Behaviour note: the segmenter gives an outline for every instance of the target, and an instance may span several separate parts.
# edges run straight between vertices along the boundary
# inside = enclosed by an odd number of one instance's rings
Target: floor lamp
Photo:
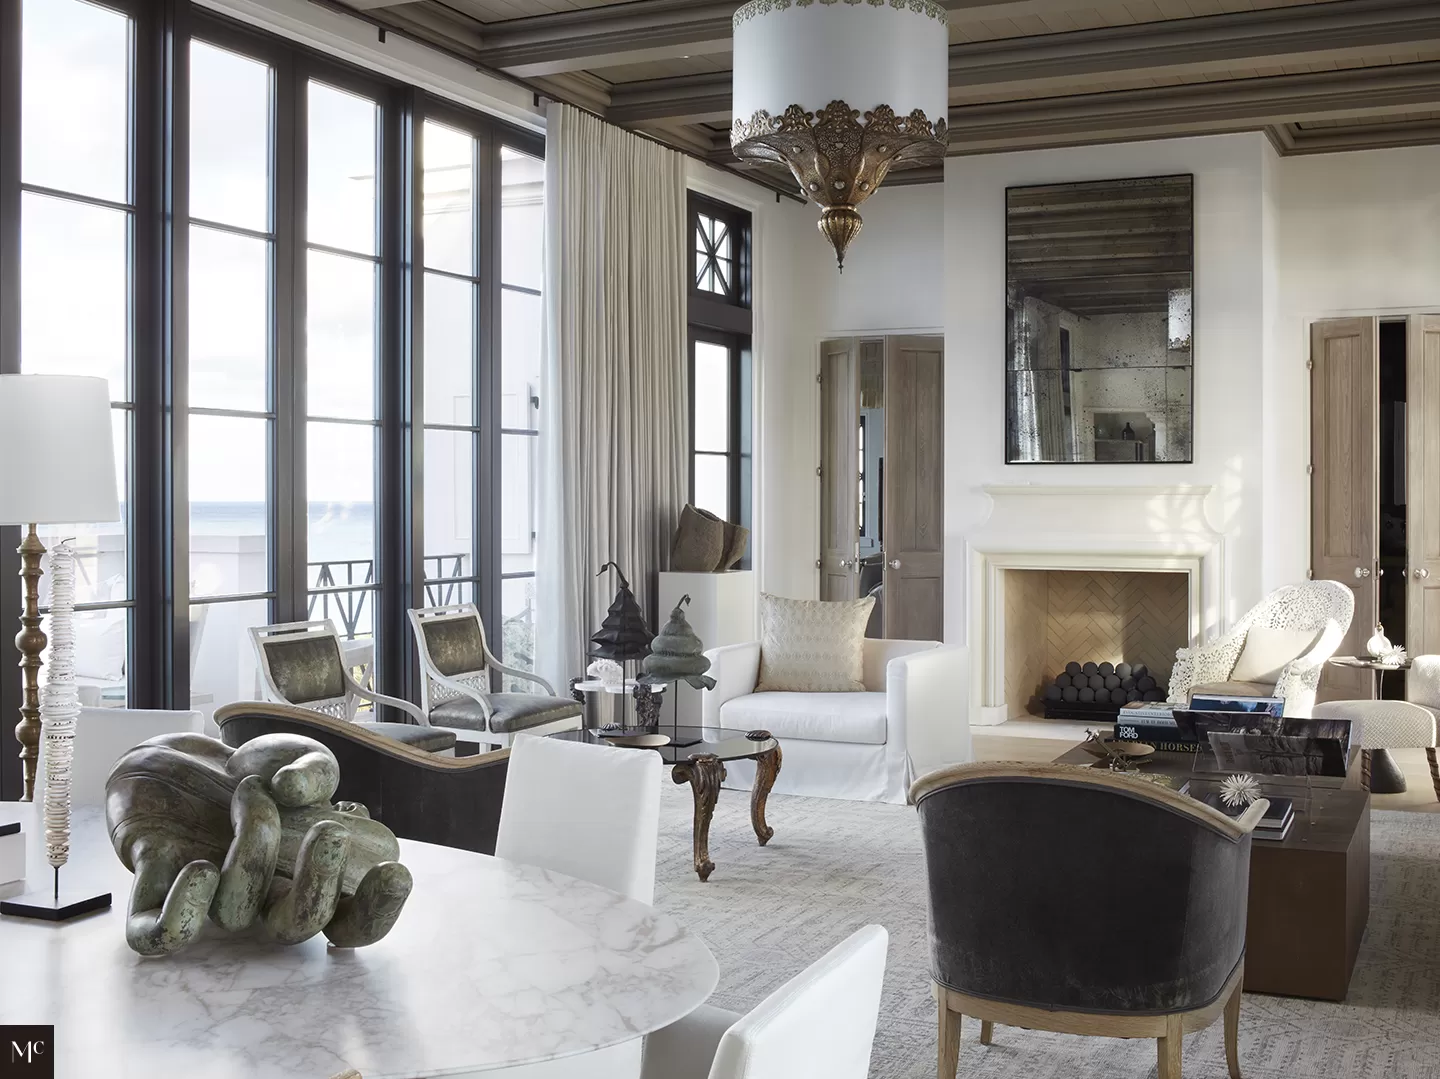
[[[109,386],[101,377],[23,374],[0,376],[0,522],[27,528],[19,549],[24,590],[24,608],[16,641],[23,673],[23,695],[16,735],[21,745],[25,801],[33,800],[42,736],[46,763],[44,819],[48,859],[55,872],[53,889],[4,901],[0,911],[57,920],[109,905],[109,894],[61,898],[58,872],[68,859],[70,811],[70,776],[75,722],[80,710],[74,678],[74,639],[75,567],[73,550],[63,540],[51,551],[50,672],[42,695],[38,678],[47,639],[40,626],[39,589],[44,551],[35,526],[115,521],[120,515],[116,487]]]

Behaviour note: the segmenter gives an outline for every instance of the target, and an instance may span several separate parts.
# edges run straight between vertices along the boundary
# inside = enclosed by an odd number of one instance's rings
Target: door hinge
[[[822,569],[822,561],[819,557],[815,561],[815,569]]]
[[[1314,572],[1312,567],[1311,569],[1307,569],[1307,580],[1314,580]]]
[[[1307,475],[1314,475],[1314,467],[1313,463],[1311,464],[1307,464]]]
[[[823,379],[821,374],[817,373],[815,380],[817,383],[822,383]]]
[[[823,477],[823,466],[817,466],[815,471],[816,477]]]
[[[1313,359],[1306,360],[1306,370],[1313,370]]]

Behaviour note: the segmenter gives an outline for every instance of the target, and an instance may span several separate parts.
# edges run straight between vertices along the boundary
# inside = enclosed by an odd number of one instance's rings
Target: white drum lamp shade
[[[0,375],[0,525],[57,524],[115,521],[119,516],[108,381],[95,377],[34,374]]]
[[[839,2],[763,7],[765,0],[741,8],[734,25],[734,81],[731,108],[735,119],[747,121],[762,110],[778,118],[793,104],[813,113],[839,99],[863,114],[885,105],[903,117],[919,109],[933,125],[948,116],[948,19],[943,8],[926,4],[918,8]]]
[[[738,158],[787,164],[805,196],[823,207],[820,229],[835,246],[842,269],[845,248],[861,227],[855,207],[873,193],[891,168],[940,163],[945,152],[948,109],[948,18],[944,8],[928,0],[752,0],[735,13],[731,145]]]

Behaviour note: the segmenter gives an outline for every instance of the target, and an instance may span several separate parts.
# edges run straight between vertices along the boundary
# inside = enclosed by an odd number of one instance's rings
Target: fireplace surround
[[[1220,627],[1223,583],[1225,574],[1225,536],[1210,524],[1204,505],[1213,488],[1195,485],[1110,487],[1106,486],[989,486],[981,488],[991,501],[991,513],[966,537],[968,639],[974,664],[970,713],[972,725],[994,725],[1025,712],[1027,700],[1011,700],[1012,694],[1025,692],[1019,685],[1007,685],[1007,643],[1015,639],[1017,611],[1007,609],[1007,588],[1013,571],[1090,571],[1100,573],[1168,573],[1183,575],[1183,636],[1174,646],[1198,644]]]

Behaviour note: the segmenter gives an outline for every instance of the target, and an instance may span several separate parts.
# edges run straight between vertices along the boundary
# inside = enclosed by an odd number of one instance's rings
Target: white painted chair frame
[[[370,690],[354,679],[349,670],[344,667],[340,635],[330,619],[317,621],[297,622],[250,628],[249,632],[256,654],[262,691],[266,700],[274,703],[289,704],[354,723],[360,700],[365,700],[377,705],[387,705],[403,711],[411,722],[424,726],[430,725],[423,711],[409,702]],[[282,695],[273,676],[266,647],[267,642],[285,642],[303,638],[317,638],[328,637],[334,640],[346,691],[342,696],[305,702],[292,702]]]
[[[466,697],[478,703],[486,719],[487,730],[483,731],[426,723],[439,729],[452,731],[462,742],[480,741],[498,748],[510,747],[515,733],[542,735],[580,729],[583,718],[576,716],[532,727],[519,732],[496,732],[488,729],[494,709],[488,699],[491,671],[538,684],[549,697],[557,696],[550,683],[536,674],[505,665],[490,651],[483,621],[475,603],[444,606],[409,610],[421,671],[421,706],[427,716],[438,705],[458,697]],[[471,618],[477,625],[486,665],[479,669],[448,676],[439,670],[430,654],[423,626],[439,621],[459,621]]]

